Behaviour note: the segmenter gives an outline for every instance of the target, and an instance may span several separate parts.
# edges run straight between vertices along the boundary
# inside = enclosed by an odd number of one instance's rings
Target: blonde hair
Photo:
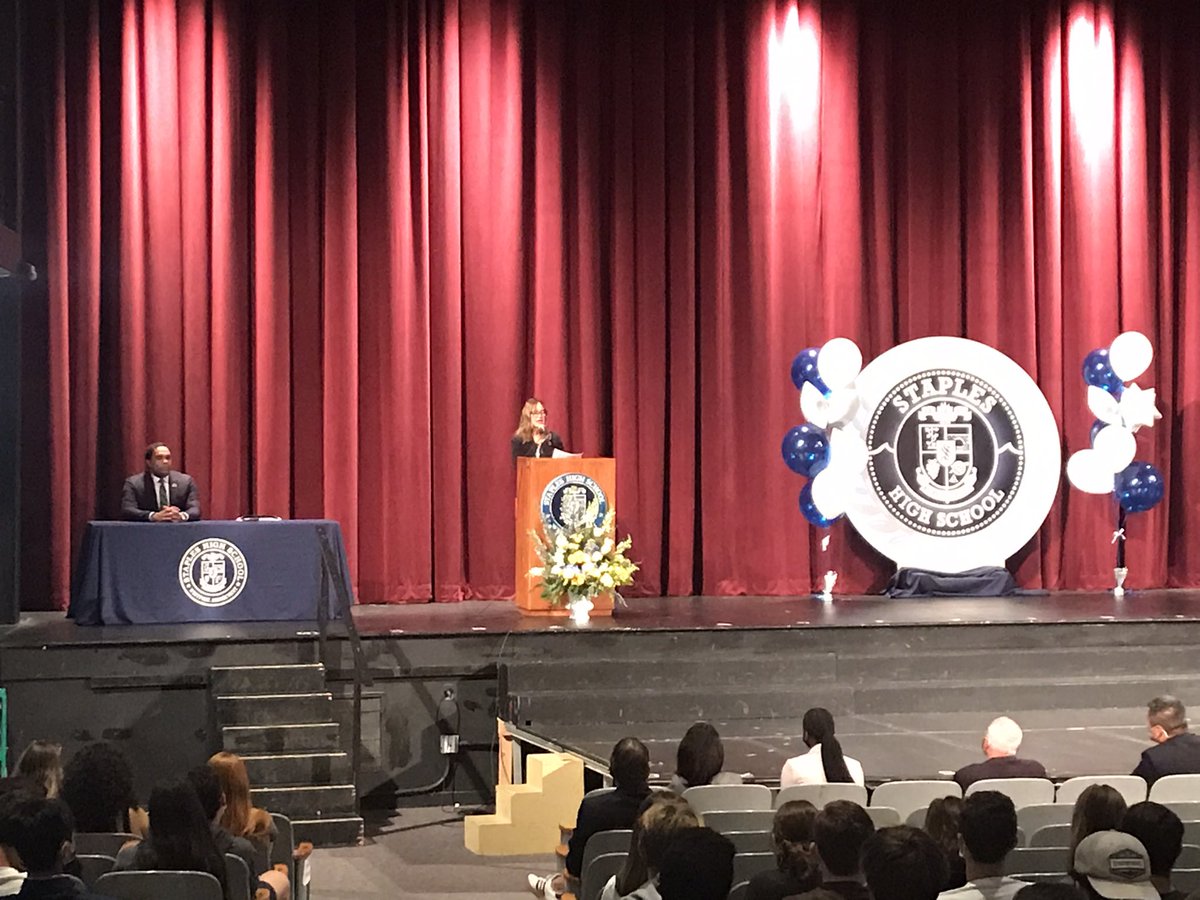
[[[49,799],[58,798],[63,778],[62,751],[61,745],[50,741],[34,740],[23,752],[17,764],[15,774],[28,778],[38,783]]]
[[[532,415],[539,406],[544,409],[544,404],[537,397],[530,397],[525,401],[520,414],[519,423],[513,436],[524,442],[533,441],[533,432]]]

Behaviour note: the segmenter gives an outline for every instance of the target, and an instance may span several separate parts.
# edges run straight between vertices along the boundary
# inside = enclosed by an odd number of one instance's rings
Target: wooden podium
[[[542,499],[547,487],[561,476],[579,475],[591,480],[604,492],[608,510],[616,509],[616,466],[613,458],[523,458],[517,458],[515,556],[515,604],[522,613],[533,615],[569,615],[566,606],[554,607],[541,597],[540,579],[527,575],[530,569],[541,564],[529,531],[544,535],[542,516]],[[595,598],[592,615],[611,615],[613,604],[612,595],[600,595]]]

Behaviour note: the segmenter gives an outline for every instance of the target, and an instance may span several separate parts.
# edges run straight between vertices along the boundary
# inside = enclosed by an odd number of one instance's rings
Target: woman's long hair
[[[1074,862],[1075,850],[1083,839],[1096,832],[1108,830],[1119,830],[1127,805],[1122,795],[1112,786],[1101,784],[1093,784],[1084,789],[1076,801],[1072,815],[1069,848],[1069,870],[1074,873]]]
[[[152,791],[149,802],[150,832],[143,849],[139,846],[140,856],[157,869],[207,872],[217,878],[226,894],[226,871],[223,856],[218,849],[198,796],[189,782],[183,781],[157,787]]]
[[[688,729],[678,746],[677,753],[676,773],[688,787],[707,785],[722,769],[724,762],[723,745],[719,734],[713,726],[706,722],[697,722]]]
[[[543,403],[535,397],[531,397],[525,401],[520,414],[519,423],[513,436],[524,442],[533,441],[533,434],[532,413],[540,406],[544,407]]]
[[[616,878],[615,886],[618,896],[624,896],[632,893],[656,875],[663,854],[671,836],[679,829],[700,826],[700,819],[685,800],[673,793],[663,792],[650,795],[642,805],[640,812],[633,825],[629,853]]]
[[[811,708],[804,715],[802,722],[803,730],[813,743],[821,745],[821,755],[826,781],[830,783],[852,783],[853,779],[847,765],[839,742],[834,735],[835,729],[834,720],[830,712],[823,708]]]
[[[771,842],[778,869],[809,890],[820,886],[821,877],[812,847],[815,836],[814,830],[817,810],[813,804],[805,800],[786,801],[776,812],[772,823]]]
[[[48,799],[58,798],[63,779],[62,752],[62,745],[49,741],[35,740],[23,752],[16,766],[15,774],[29,779],[39,785]]]
[[[216,772],[225,801],[225,808],[219,824],[236,836],[244,836],[250,828],[253,807],[250,800],[250,787],[247,771],[243,760],[235,754],[227,752],[220,752],[209,758],[209,764]]]

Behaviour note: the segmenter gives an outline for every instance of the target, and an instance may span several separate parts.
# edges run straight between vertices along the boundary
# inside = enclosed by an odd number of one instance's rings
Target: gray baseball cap
[[[1075,851],[1074,869],[1077,874],[1087,877],[1093,889],[1101,896],[1110,900],[1158,900],[1160,894],[1150,882],[1151,874],[1147,851],[1138,839],[1126,833],[1108,830],[1095,833],[1081,841]]]

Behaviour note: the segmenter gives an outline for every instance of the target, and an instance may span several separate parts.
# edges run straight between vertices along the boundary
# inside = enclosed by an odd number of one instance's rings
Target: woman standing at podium
[[[546,429],[546,413],[544,405],[536,398],[531,397],[525,401],[521,411],[518,427],[512,438],[511,444],[513,460],[519,457],[536,457],[549,458],[553,456],[555,450],[563,451],[564,447],[561,437],[556,433]]]

